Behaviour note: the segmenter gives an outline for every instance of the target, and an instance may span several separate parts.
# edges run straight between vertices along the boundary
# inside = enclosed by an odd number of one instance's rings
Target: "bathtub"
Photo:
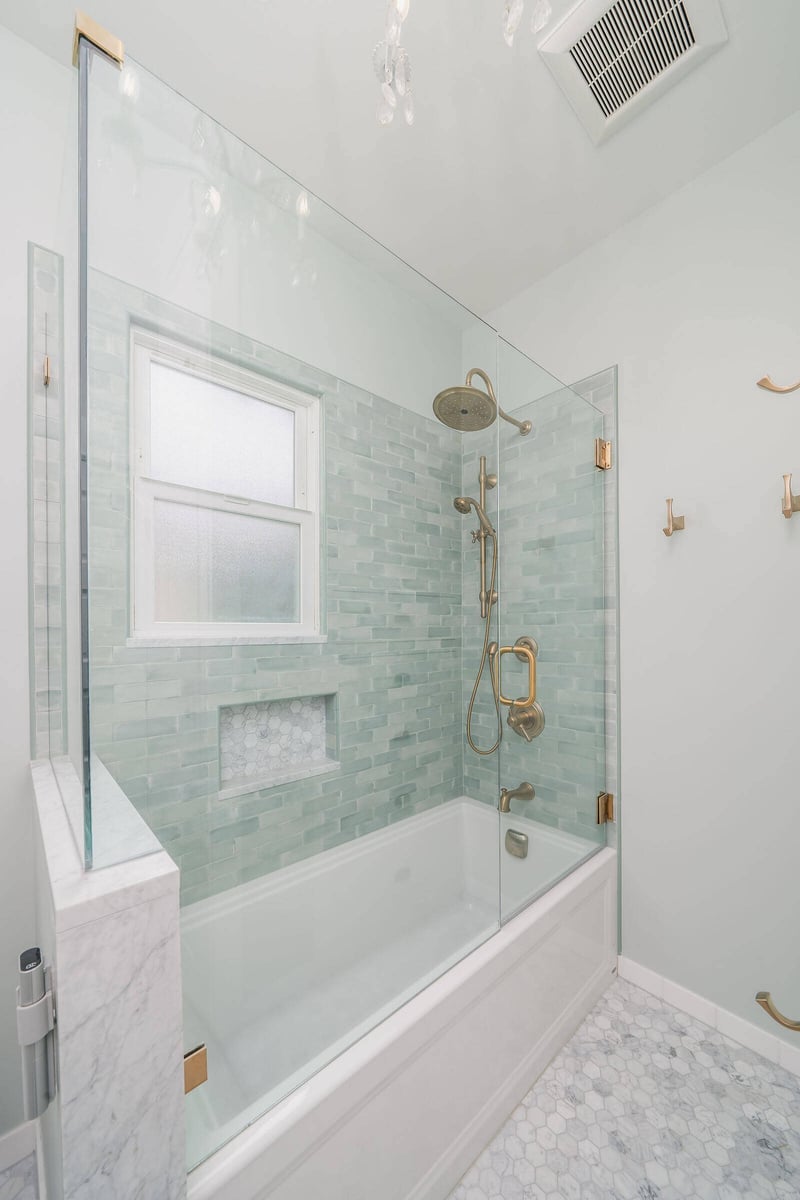
[[[209,1081],[186,1098],[189,1156],[189,1200],[441,1200],[608,984],[616,962],[616,855],[610,850],[463,797],[421,815],[186,908],[181,916],[186,1046],[208,1045]],[[507,827],[528,835],[529,856],[515,859],[502,846]],[[498,886],[503,896],[503,916],[522,909],[497,930]]]

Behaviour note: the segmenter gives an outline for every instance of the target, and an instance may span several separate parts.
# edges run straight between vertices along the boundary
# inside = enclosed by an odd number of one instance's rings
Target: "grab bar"
[[[800,1032],[800,1021],[794,1021],[784,1016],[777,1008],[772,1000],[770,993],[762,991],[757,993],[755,998],[757,1003],[779,1024],[785,1028],[795,1032]]]
[[[520,638],[514,646],[499,647],[493,642],[489,649],[491,670],[495,692],[500,703],[506,706],[517,705],[525,707],[531,706],[536,698],[536,654],[531,645],[526,644],[530,639]],[[513,653],[520,659],[526,659],[528,664],[528,696],[515,699],[510,699],[503,696],[500,678],[500,661],[503,655],[508,653]]]

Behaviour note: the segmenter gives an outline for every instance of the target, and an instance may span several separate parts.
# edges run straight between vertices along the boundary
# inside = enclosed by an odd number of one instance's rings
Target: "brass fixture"
[[[207,1062],[207,1049],[205,1044],[201,1044],[184,1055],[184,1093],[188,1093],[207,1081],[208,1077]]]
[[[499,647],[496,643],[492,643],[489,648],[490,667],[498,700],[500,704],[507,706],[517,705],[526,708],[533,705],[536,699],[536,651],[530,643],[533,639],[519,638],[514,646]],[[503,696],[500,678],[500,663],[502,656],[509,653],[514,653],[518,659],[528,662],[528,695],[514,700]]]
[[[757,386],[774,393],[781,394],[787,394],[800,389],[800,381],[788,386],[784,386],[776,385],[772,380],[768,374],[757,381]]]
[[[516,702],[510,706],[507,722],[510,729],[530,742],[541,734],[545,726],[545,716],[542,708],[538,701],[529,706],[523,706]]]
[[[480,661],[467,710],[465,733],[469,746],[477,755],[488,756],[496,751],[502,738],[502,728],[499,705],[493,675],[491,679],[497,723],[497,734],[493,745],[487,749],[480,749],[473,739],[471,731],[472,716],[479,686],[486,665],[491,627],[492,608],[497,601],[496,583],[498,550],[497,535],[485,512],[485,490],[496,486],[497,476],[486,472],[486,457],[481,455],[479,473],[480,502],[468,496],[455,497],[454,504],[455,509],[466,516],[474,509],[479,521],[479,529],[472,533],[473,543],[478,542],[480,554],[480,591],[481,615],[485,623],[483,644]],[[492,563],[488,590],[486,586],[486,541],[488,537],[492,543]]]
[[[685,516],[673,516],[673,499],[669,497],[666,501],[667,513],[667,525],[663,528],[663,532],[667,537],[671,537],[674,532],[684,530],[685,526]]]
[[[595,438],[595,466],[600,470],[610,470],[612,467],[612,444],[610,440],[604,440],[601,438]]]
[[[794,1021],[786,1017],[778,1010],[773,1001],[769,992],[761,991],[756,994],[755,1000],[778,1024],[794,1032],[800,1032],[800,1021]]]
[[[615,821],[614,800],[613,793],[603,792],[597,796],[597,825]]]
[[[124,46],[122,40],[111,34],[90,17],[80,11],[76,11],[73,40],[73,66],[78,66],[79,43],[81,38],[85,39],[115,62],[121,67],[124,65]]]
[[[515,857],[523,859],[527,857],[528,851],[528,836],[518,831],[510,829],[506,831],[505,840],[505,847],[508,853]]]
[[[782,511],[783,515],[786,519],[790,519],[793,513],[800,511],[800,495],[793,494],[791,488],[792,474],[783,474],[784,492],[782,504]]]
[[[517,427],[522,436],[529,434],[533,425],[527,420],[521,422],[505,413],[497,401],[489,376],[481,368],[472,368],[467,372],[465,384],[447,388],[437,394],[433,402],[434,413],[439,420],[449,427],[464,432],[471,432],[486,428],[492,424],[498,415],[507,422]],[[486,391],[472,386],[472,380],[476,375],[485,383]]]
[[[524,780],[516,789],[510,789],[502,788],[500,794],[498,806],[499,813],[510,813],[510,801],[514,799],[519,799],[527,801],[532,800],[535,796],[535,790],[532,784]]]

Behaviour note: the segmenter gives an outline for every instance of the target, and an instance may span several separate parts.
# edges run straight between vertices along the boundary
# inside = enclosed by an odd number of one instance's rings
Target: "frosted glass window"
[[[298,525],[245,514],[156,499],[153,514],[155,620],[166,622],[298,622],[300,602],[300,530]]]
[[[151,360],[150,365],[150,473],[153,478],[217,493],[246,497],[283,506],[295,505],[295,414],[291,409],[245,394],[224,385]]]

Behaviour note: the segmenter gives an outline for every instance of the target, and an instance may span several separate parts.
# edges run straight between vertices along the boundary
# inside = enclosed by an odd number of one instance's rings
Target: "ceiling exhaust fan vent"
[[[607,0],[584,0],[542,42],[538,49],[595,142],[603,140],[726,41],[727,33],[718,0],[618,0],[610,5]]]

